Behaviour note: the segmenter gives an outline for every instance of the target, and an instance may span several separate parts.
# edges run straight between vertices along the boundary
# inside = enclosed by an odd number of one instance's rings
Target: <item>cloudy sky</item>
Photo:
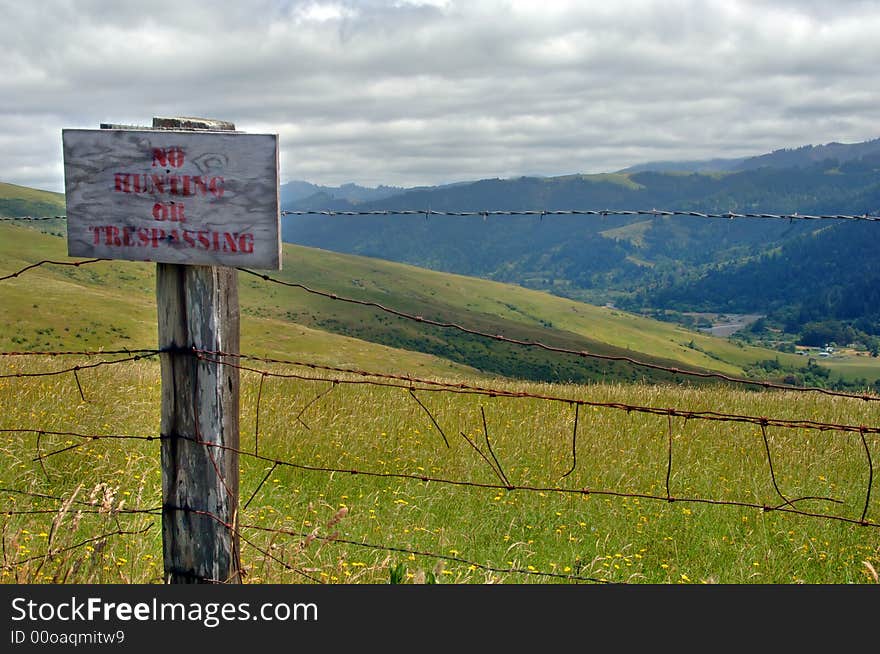
[[[96,0],[41,1],[0,0],[0,180],[53,190],[62,190],[61,128],[97,128],[100,122],[148,124],[155,115],[190,115],[232,120],[240,130],[280,134],[282,181],[301,179],[323,184],[421,185],[483,178],[613,171],[642,161],[740,156],[807,144],[864,141],[880,135],[880,1],[668,0],[525,1],[509,0],[300,0],[103,2]]]

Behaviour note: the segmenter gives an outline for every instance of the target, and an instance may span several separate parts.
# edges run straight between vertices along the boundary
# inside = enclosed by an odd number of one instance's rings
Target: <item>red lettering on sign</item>
[[[205,177],[199,176],[193,176],[192,179],[196,191],[201,191],[202,195],[206,195],[208,191],[207,186],[207,181]]]
[[[103,225],[99,226],[88,226],[93,236],[93,246],[122,247],[159,248],[165,246],[180,249],[192,248],[213,252],[250,254],[254,252],[254,234],[205,230],[196,231],[174,228],[167,230],[160,228],[151,228],[127,226]],[[170,217],[173,208],[166,205],[156,204],[154,209],[160,216],[164,208]]]
[[[254,247],[254,235],[250,233],[246,233],[239,236],[239,250],[244,253],[253,253]]]
[[[178,147],[173,147],[169,148],[153,148],[152,154],[153,156],[152,163],[152,167],[169,167],[178,168],[183,165],[185,157],[184,151]]]
[[[185,204],[172,202],[170,203],[157,203],[153,204],[152,213],[153,218],[158,221],[185,222]]]
[[[115,180],[115,191],[120,192],[131,193],[131,175],[126,173],[116,173],[114,178]]]
[[[152,248],[158,248],[160,240],[164,240],[166,237],[166,232],[162,229],[156,228],[152,228],[150,231],[151,240],[150,240]]]
[[[104,237],[104,244],[107,246],[114,246],[118,247],[122,245],[119,228],[116,226],[109,225],[103,227]]]
[[[209,178],[205,176],[173,175],[126,173],[119,172],[114,174],[114,192],[126,193],[182,196],[187,197],[197,195],[207,196],[211,195],[218,199],[223,197],[225,190],[225,178],[218,176]]]
[[[237,249],[238,243],[233,234],[228,233],[224,233],[225,242],[223,245],[223,251],[225,252],[229,251],[233,252],[237,252],[238,248]]]
[[[219,198],[223,196],[224,190],[224,181],[225,181],[223,177],[212,177],[209,183],[209,188],[211,192],[215,197]]]

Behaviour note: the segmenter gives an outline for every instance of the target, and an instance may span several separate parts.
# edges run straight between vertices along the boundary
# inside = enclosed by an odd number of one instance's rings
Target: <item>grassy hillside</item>
[[[157,343],[154,265],[125,262],[103,262],[80,268],[46,266],[2,283],[2,311],[0,315],[0,350],[34,350],[152,348]],[[383,371],[404,367],[419,374],[480,375],[475,369],[417,352],[402,351],[260,315],[261,309],[245,306],[241,310],[249,317],[242,321],[242,350],[254,354],[277,357],[303,357],[319,363],[350,364]],[[67,260],[65,241],[19,225],[1,224],[0,229],[0,276],[41,260]]]
[[[629,356],[657,363],[738,374],[761,360],[779,358],[782,366],[802,366],[802,359],[730,342],[605,307],[597,307],[509,285],[435,272],[404,265],[284,244],[285,267],[276,277],[334,293],[373,301],[428,318],[456,323],[490,333],[542,342],[579,351]],[[248,352],[286,356],[296,351],[336,362],[344,353],[351,363],[369,361],[385,369],[392,363],[402,370],[408,361],[418,369],[430,368],[450,372],[480,370],[487,374],[553,381],[672,379],[624,364],[613,365],[496,343],[447,329],[429,328],[368,308],[346,304],[242,275],[240,285],[243,319],[243,348]],[[143,347],[155,343],[155,310],[153,268],[146,263],[108,262],[81,268],[45,267],[4,283],[8,310],[0,320],[0,347],[12,349]],[[4,224],[0,246],[0,272],[8,273],[41,259],[65,259],[64,240],[20,225]],[[395,350],[374,349],[370,343]],[[397,351],[409,352],[403,359]]]
[[[65,210],[65,200],[63,194],[46,191],[0,182],[0,216],[12,217],[25,216],[46,216],[63,214]]]
[[[425,270],[410,266],[284,244],[284,269],[275,277],[341,295],[373,301],[428,318],[465,325],[478,330],[524,340],[539,341],[572,350],[631,357],[657,363],[740,375],[765,360],[778,360],[783,368],[796,369],[805,363],[802,358],[735,343],[609,308],[593,306],[510,285]],[[434,328],[390,316],[374,309],[342,303],[241,274],[240,283],[244,351],[275,356],[309,355],[327,361],[403,369],[474,373],[475,368],[487,374],[550,381],[673,379],[670,375],[657,374],[625,364],[604,363],[497,343],[448,329]],[[148,263],[108,262],[81,268],[45,267],[4,283],[5,312],[0,319],[0,349],[25,349],[149,347],[155,342],[154,270]],[[0,273],[6,274],[41,259],[65,259],[65,241],[16,224],[3,224],[0,242]],[[866,372],[840,367],[849,376]]]

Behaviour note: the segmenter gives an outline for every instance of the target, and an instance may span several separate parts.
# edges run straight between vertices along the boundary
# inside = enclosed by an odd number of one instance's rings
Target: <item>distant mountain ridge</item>
[[[663,172],[690,172],[705,173],[734,172],[757,169],[762,167],[781,168],[800,168],[812,165],[828,159],[835,160],[841,163],[873,156],[880,156],[880,138],[873,140],[850,144],[834,142],[822,145],[807,145],[792,149],[779,149],[769,153],[749,157],[731,158],[716,158],[704,160],[668,161],[659,161],[642,163],[623,169],[619,173],[632,173],[648,171]]]
[[[841,276],[808,275],[813,287],[786,284],[772,276],[761,279],[761,293],[754,293],[754,278],[741,271],[783,253],[794,261],[806,243],[811,256],[834,253],[827,263],[846,262],[847,279],[876,279],[867,249],[855,245],[856,232],[834,222],[702,219],[649,217],[527,216],[480,217],[286,216],[281,229],[285,241],[513,283],[599,304],[610,302],[630,309],[699,307],[711,309],[699,296],[700,280],[723,270],[732,275],[730,282],[715,282],[709,295],[719,302],[718,310],[736,306],[746,313],[781,312],[790,317],[796,307],[809,307],[814,297],[823,297],[823,284],[841,285]],[[713,173],[645,170],[634,172],[537,178],[488,179],[448,186],[410,189],[377,200],[355,201],[342,198],[310,198],[307,204],[289,203],[284,209],[485,211],[496,210],[634,209],[670,209],[706,212],[837,214],[880,214],[880,139],[857,144],[832,143],[774,152],[730,163],[740,169]],[[863,331],[880,334],[880,313],[864,315],[865,303],[845,301],[846,312],[836,312],[848,320],[868,319]],[[800,311],[804,318],[817,319],[815,310]],[[834,248],[822,246],[826,239],[834,239]],[[838,306],[828,300],[823,306]]]
[[[405,191],[406,188],[381,185],[375,188],[364,187],[353,183],[349,183],[336,187],[316,185],[309,182],[298,180],[293,180],[281,185],[279,189],[281,206],[287,206],[295,203],[299,206],[316,202],[324,202],[337,200],[346,201],[353,203],[374,200],[380,200]]]
[[[767,154],[748,158],[737,165],[733,170],[754,170],[762,167],[785,168],[804,168],[828,160],[833,160],[841,164],[856,160],[871,159],[880,162],[880,138],[873,140],[851,144],[833,142],[823,145],[807,145],[793,149],[780,149]]]

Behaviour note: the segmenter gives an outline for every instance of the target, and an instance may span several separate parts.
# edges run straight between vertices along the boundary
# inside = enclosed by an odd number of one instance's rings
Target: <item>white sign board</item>
[[[269,269],[281,269],[281,253],[277,135],[208,131],[102,129],[96,130],[64,129],[62,133],[64,158],[69,256]]]

